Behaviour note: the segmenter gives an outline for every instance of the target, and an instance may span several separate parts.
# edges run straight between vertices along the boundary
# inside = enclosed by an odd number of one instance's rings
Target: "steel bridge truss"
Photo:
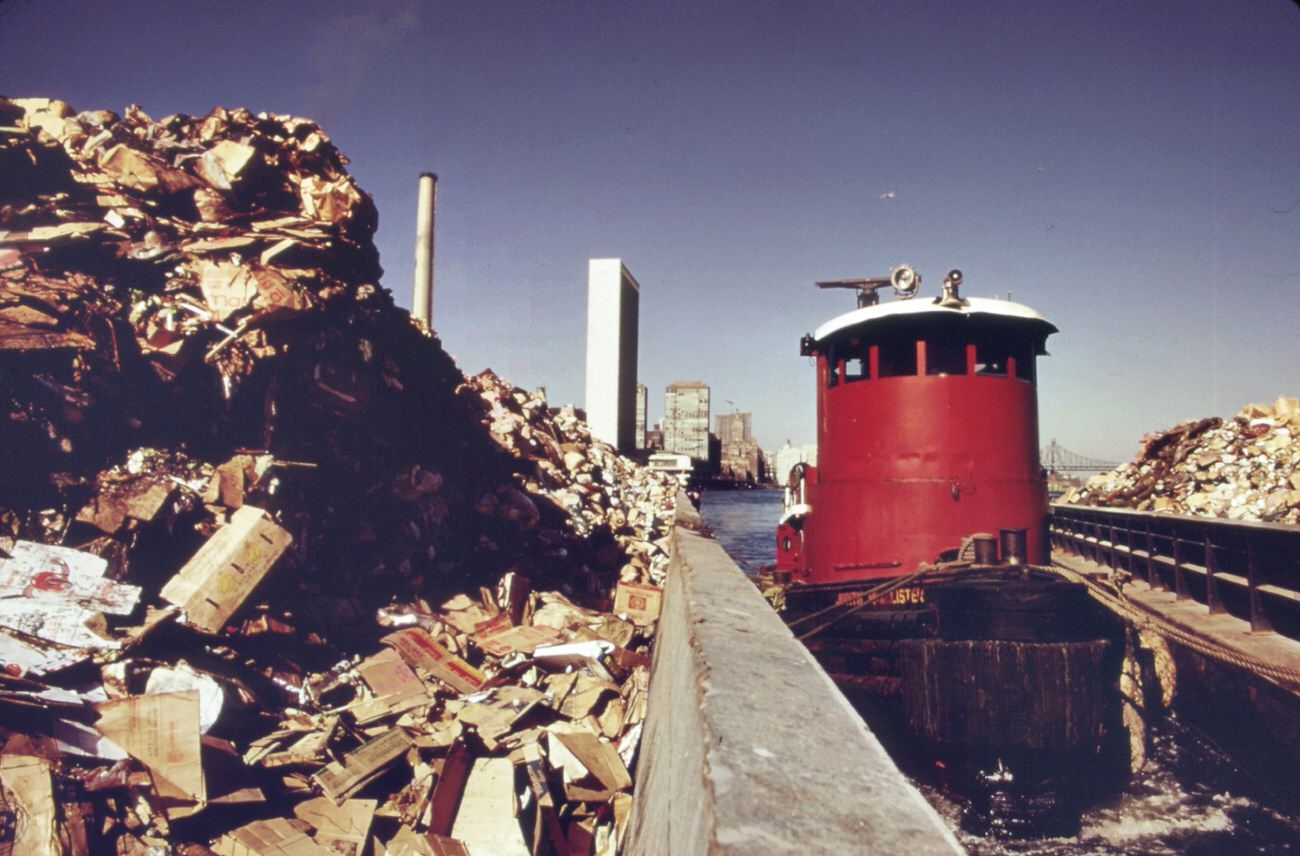
[[[1087,457],[1071,451],[1061,446],[1054,439],[1041,452],[1040,461],[1042,466],[1050,472],[1101,472],[1111,470],[1118,466],[1118,462],[1108,461]]]

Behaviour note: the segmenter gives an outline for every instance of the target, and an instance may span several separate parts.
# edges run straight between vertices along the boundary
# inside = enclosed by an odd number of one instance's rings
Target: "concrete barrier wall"
[[[666,854],[893,853],[921,856],[962,851],[934,810],[906,780],[835,685],[716,542],[704,534],[698,517],[684,499],[680,501],[670,569],[656,643],[646,724],[638,762],[635,801],[625,852],[655,856]]]

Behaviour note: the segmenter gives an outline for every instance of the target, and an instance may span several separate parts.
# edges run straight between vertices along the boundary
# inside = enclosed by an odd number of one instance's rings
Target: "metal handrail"
[[[1204,603],[1211,614],[1227,613],[1249,621],[1252,632],[1281,632],[1300,639],[1300,526],[1239,521],[1056,503],[1051,505],[1049,528],[1053,548],[1078,554],[1098,564],[1127,572],[1147,582],[1153,589],[1173,591],[1179,601],[1194,600]]]

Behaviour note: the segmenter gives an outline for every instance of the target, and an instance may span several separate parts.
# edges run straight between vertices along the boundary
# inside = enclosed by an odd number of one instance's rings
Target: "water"
[[[767,489],[707,491],[702,494],[700,513],[721,545],[743,569],[750,573],[773,564],[775,560],[775,530],[781,513],[783,491],[778,488]]]
[[[1278,796],[1261,790],[1259,785],[1211,745],[1173,720],[1157,727],[1148,764],[1133,777],[1121,793],[1083,814],[1078,837],[1003,841],[959,831],[961,806],[930,788],[920,789],[948,822],[972,856],[1117,856],[1121,854],[1232,856],[1239,854],[1290,854],[1300,852],[1300,816],[1278,806]]]
[[[1300,853],[1300,814],[1277,795],[1268,792],[1205,741],[1173,721],[1155,727],[1149,761],[1121,793],[1083,815],[1078,837],[1004,841],[959,831],[961,806],[932,788],[918,785],[973,856],[1112,856],[1116,854],[1200,854],[1204,856]],[[743,569],[751,572],[775,562],[775,528],[781,512],[782,490],[706,491],[701,500],[701,514],[719,541]],[[1300,802],[1299,784],[1289,801]]]

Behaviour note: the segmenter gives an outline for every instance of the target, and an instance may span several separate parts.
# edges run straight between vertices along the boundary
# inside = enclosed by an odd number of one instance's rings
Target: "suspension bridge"
[[[1040,463],[1049,472],[1101,472],[1111,470],[1118,466],[1119,462],[1103,460],[1085,456],[1062,447],[1054,439],[1041,452]]]

